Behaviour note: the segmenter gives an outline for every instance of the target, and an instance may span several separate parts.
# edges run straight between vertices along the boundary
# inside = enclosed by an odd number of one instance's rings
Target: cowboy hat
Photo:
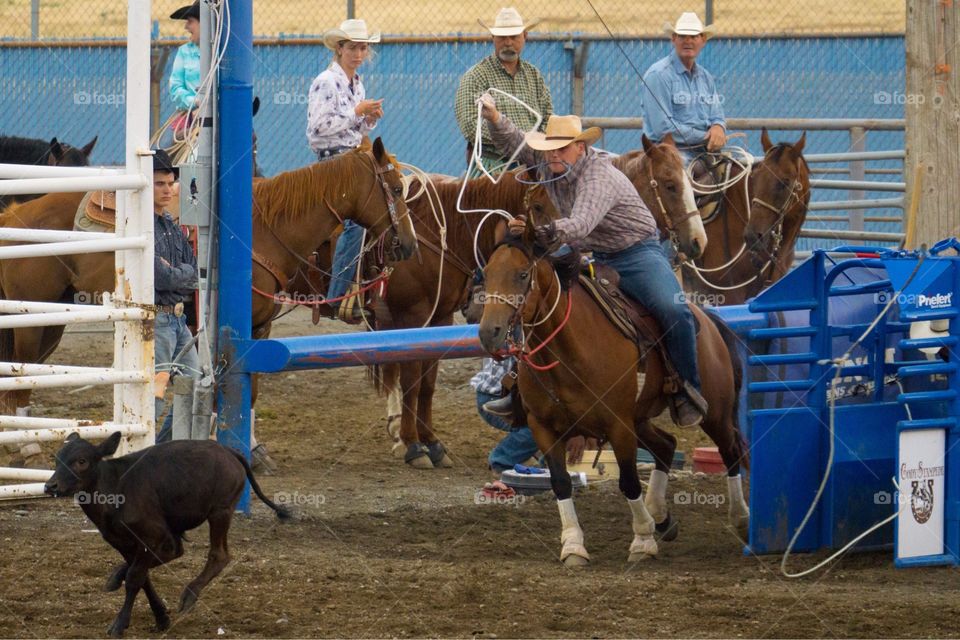
[[[166,151],[162,149],[154,149],[154,172],[172,172],[175,177],[179,178],[179,168],[174,165],[170,157]]]
[[[713,25],[704,26],[695,12],[684,12],[678,19],[674,26],[669,23],[664,23],[664,30],[667,34],[686,35],[704,35],[704,39],[709,39],[713,34]]]
[[[949,320],[943,319],[928,321],[917,321],[911,323],[909,334],[910,339],[934,338],[945,338],[949,333]],[[939,353],[942,347],[926,347],[920,348],[920,351],[930,356],[934,356]]]
[[[548,120],[545,132],[534,131],[525,133],[524,137],[527,145],[535,150],[544,151],[559,149],[573,142],[582,141],[591,146],[599,138],[602,132],[599,127],[592,127],[583,132],[580,117],[573,115],[562,116],[556,115],[551,115]]]
[[[341,23],[339,28],[329,30],[324,34],[323,38],[325,46],[331,50],[335,50],[339,42],[346,41],[365,43],[376,43],[380,42],[381,34],[377,32],[370,35],[367,28],[365,21],[361,19],[348,19]]]
[[[492,26],[486,24],[482,21],[478,19],[479,24],[490,31],[493,36],[509,36],[518,35],[528,30],[538,24],[540,20],[533,20],[528,24],[524,24],[524,20],[516,9],[512,7],[500,8],[496,16]]]
[[[196,0],[193,4],[185,6],[179,8],[170,15],[170,18],[178,20],[192,17],[198,20],[200,19],[199,4],[199,0]]]

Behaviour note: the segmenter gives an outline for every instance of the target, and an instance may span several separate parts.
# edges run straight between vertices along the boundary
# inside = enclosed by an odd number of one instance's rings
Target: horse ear
[[[764,152],[766,152],[773,146],[770,140],[767,129],[764,126],[761,133],[761,142]]]
[[[643,133],[641,139],[643,149],[645,153],[650,154],[656,148],[653,142]]]
[[[794,151],[798,154],[802,154],[803,150],[805,146],[806,136],[806,131],[804,131],[799,140],[793,145]]]
[[[675,147],[676,145],[674,138],[673,139],[672,133],[668,132],[663,137],[661,140],[661,144],[667,144]]]
[[[59,162],[62,158],[64,154],[64,150],[61,144],[55,136],[50,142],[50,158],[54,161],[50,164],[55,164]]]
[[[80,150],[83,155],[88,158],[90,155],[98,140],[98,136],[95,136],[90,142],[83,146]]]
[[[372,149],[375,159],[379,162],[383,162],[386,152],[381,138],[377,137],[373,143]]]
[[[258,112],[261,105],[260,97],[255,96],[253,100],[252,107],[252,116],[256,116]]]

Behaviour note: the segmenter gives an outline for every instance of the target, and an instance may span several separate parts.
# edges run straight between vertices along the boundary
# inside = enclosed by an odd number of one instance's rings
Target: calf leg
[[[122,637],[124,632],[129,625],[133,605],[138,594],[148,578],[148,570],[150,553],[147,549],[139,551],[127,570],[125,578],[126,588],[126,594],[124,602],[116,617],[106,633],[112,637]]]
[[[211,515],[209,519],[210,539],[210,548],[205,566],[197,578],[187,585],[182,594],[180,602],[180,612],[187,612],[194,606],[202,589],[225,568],[230,561],[227,538],[232,517],[233,509],[232,505]]]
[[[110,592],[118,590],[122,585],[127,573],[129,565],[126,561],[116,566],[109,577],[107,579],[104,589],[105,591]]]

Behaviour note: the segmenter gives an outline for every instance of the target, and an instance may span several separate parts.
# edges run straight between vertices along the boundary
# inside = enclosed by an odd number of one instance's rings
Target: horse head
[[[68,144],[62,143],[55,137],[50,141],[49,149],[46,155],[46,161],[49,166],[89,166],[89,157],[97,141],[98,137],[95,136],[92,140],[79,149]]]
[[[613,164],[626,174],[653,216],[659,229],[664,236],[669,235],[682,253],[690,259],[698,258],[706,248],[707,236],[695,202],[691,183],[671,136],[667,134],[661,143],[655,143],[642,134],[643,149],[629,152],[613,159]]]
[[[765,154],[763,160],[754,167],[750,179],[750,192],[753,196],[750,205],[750,217],[744,232],[744,240],[755,266],[760,267],[767,262],[775,259],[784,235],[783,229],[799,228],[805,217],[810,197],[809,168],[802,154],[805,144],[805,133],[794,143],[782,142],[775,145],[771,142],[765,127],[760,137]]]
[[[375,237],[383,236],[388,242],[391,250],[391,259],[402,260],[412,257],[418,250],[417,238],[409,212],[403,197],[404,189],[398,162],[384,147],[382,141],[379,137],[369,146],[365,143],[358,148],[357,153],[364,154],[372,161],[372,168],[375,181],[365,204],[357,208],[354,220],[359,224],[368,228]],[[381,197],[372,197],[378,192]]]

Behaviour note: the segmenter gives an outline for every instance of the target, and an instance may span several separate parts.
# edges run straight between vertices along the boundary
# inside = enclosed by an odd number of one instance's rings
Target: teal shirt
[[[188,42],[177,49],[169,82],[170,98],[177,110],[189,110],[196,106],[195,101],[197,90],[200,83],[200,51],[198,45]]]

